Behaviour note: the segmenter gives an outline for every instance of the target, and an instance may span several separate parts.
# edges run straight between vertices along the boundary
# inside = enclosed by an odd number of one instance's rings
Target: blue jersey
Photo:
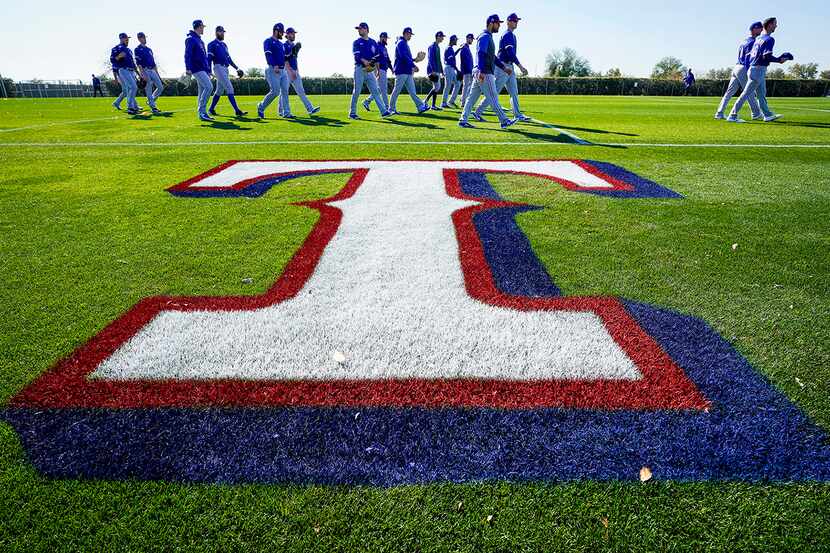
[[[122,44],[117,44],[111,51],[110,59],[113,70],[124,69],[130,69],[134,70],[137,68],[134,60],[132,51],[126,46]],[[118,59],[119,54],[124,54],[124,56]]]
[[[465,43],[459,50],[460,56],[460,71],[462,75],[472,74],[474,65],[473,56],[470,50],[470,45]]]
[[[207,50],[209,62],[216,65],[220,65],[228,67],[236,67],[236,66],[229,54],[228,46],[222,41],[216,39],[208,44]]]
[[[140,45],[136,47],[134,52],[136,64],[140,67],[146,69],[156,69],[156,64],[152,50],[145,45]]]
[[[441,57],[440,47],[438,43],[434,42],[428,49],[428,58],[427,73],[430,74],[436,73],[441,74],[443,73],[443,67]]]
[[[764,33],[759,36],[755,41],[750,56],[750,65],[753,66],[764,67],[769,66],[770,62],[775,60],[773,53],[773,49],[775,44],[775,40],[771,35]]]
[[[695,77],[691,71],[688,71],[683,80],[687,88],[693,86],[695,83]]]
[[[453,46],[448,46],[444,53],[444,62],[447,67],[451,67],[457,71],[458,69],[456,58],[456,52]]]
[[[377,42],[370,38],[363,38],[361,37],[353,42],[353,52],[355,64],[357,66],[363,66],[362,59],[369,61],[379,55]]]
[[[382,43],[378,42],[378,51],[380,55],[378,59],[378,66],[381,71],[386,71],[391,67],[391,62],[388,51],[387,46]]]
[[[394,73],[397,75],[409,75],[413,73],[415,65],[408,42],[403,38],[399,38],[396,45],[394,65]]]
[[[498,57],[503,63],[520,64],[516,54],[517,54],[517,43],[515,35],[512,31],[508,30],[504,34],[500,40]]]
[[[192,73],[202,72],[200,71],[210,72],[210,67],[204,43],[199,35],[194,31],[190,31],[185,43],[185,63],[186,69]]]
[[[481,33],[477,39],[477,67],[480,72],[486,74],[494,74],[494,66],[504,69],[504,63],[496,57],[495,45],[491,33],[485,30]]]
[[[286,65],[291,67],[294,71],[298,71],[298,56],[294,56],[294,42],[286,40],[284,44],[285,58]]]
[[[283,43],[276,39],[273,36],[266,39],[263,45],[267,66],[283,68],[285,64],[285,51]]]
[[[755,37],[750,36],[740,43],[738,49],[738,59],[737,64],[742,65],[748,69],[750,65],[750,58],[752,50],[754,46],[755,41]]]

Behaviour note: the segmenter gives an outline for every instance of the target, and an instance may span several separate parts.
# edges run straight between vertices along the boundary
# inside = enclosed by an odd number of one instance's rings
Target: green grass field
[[[521,215],[518,221],[551,275],[567,295],[616,295],[693,314],[706,320],[812,420],[830,433],[830,99],[771,99],[771,105],[786,118],[771,124],[730,125],[713,120],[716,98],[526,97],[523,105],[536,122],[503,132],[492,122],[473,130],[458,129],[454,110],[382,121],[376,111],[355,122],[347,119],[347,97],[320,97],[321,117],[309,120],[293,101],[297,121],[263,120],[221,117],[212,125],[196,120],[193,98],[160,98],[167,115],[130,117],[113,111],[108,100],[0,100],[0,316],[0,405],[142,298],[154,295],[257,295],[268,288],[315,223],[317,214],[289,203],[327,196],[344,185],[343,174],[298,179],[258,200],[181,201],[164,189],[232,159],[590,159],[612,162],[684,195],[681,201],[636,200],[623,202],[536,186],[532,177],[500,177],[495,184],[504,197],[547,207]],[[523,483],[433,484],[386,489],[355,487],[169,484],[158,482],[53,481],[39,476],[26,459],[15,431],[0,423],[0,550],[132,550],[136,549],[410,551],[580,551],[644,549],[666,551],[830,551],[830,483]],[[254,114],[256,98],[240,98],[243,107]],[[401,98],[399,110],[412,110],[408,99]],[[579,146],[569,134],[592,144]],[[232,112],[223,100],[219,112]]]

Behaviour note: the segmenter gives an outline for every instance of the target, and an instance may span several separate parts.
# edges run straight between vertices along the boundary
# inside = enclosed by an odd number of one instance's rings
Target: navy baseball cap
[[[365,29],[368,30],[369,28],[369,27],[368,23],[364,22],[362,22],[357,26],[354,28],[359,30],[361,29]]]
[[[405,34],[409,33],[414,35],[414,34],[411,27],[406,27],[405,29],[404,27],[402,34]]]
[[[507,21],[511,21],[516,22],[520,21],[522,19],[515,13],[513,13],[508,16]]]
[[[471,33],[467,34],[466,37],[467,39],[471,38],[475,38],[475,35]]]
[[[225,31],[224,27],[220,25],[216,27],[215,32],[225,32]]]
[[[204,24],[202,20],[194,20],[192,25],[193,29],[204,26]]]
[[[487,23],[488,25],[494,22],[498,22],[501,23],[503,22],[496,13],[487,18]]]
[[[137,34],[137,38],[146,38],[146,36],[144,32],[138,32]]]
[[[388,38],[388,33],[386,32],[381,32],[379,36],[379,38]]]
[[[758,21],[756,21],[750,26],[750,30],[761,29],[763,28],[763,26],[762,22]]]
[[[457,35],[451,35],[450,37],[450,41],[457,41],[458,39]]]
[[[438,31],[435,36],[437,38],[441,37],[445,37],[445,35],[442,31]]]
[[[296,33],[296,30],[292,27],[290,27],[285,30],[286,34],[295,33]]]
[[[127,34],[122,32],[122,33],[119,34],[119,39],[130,38]]]
[[[284,25],[281,23],[276,23],[273,28],[273,31],[284,31]]]

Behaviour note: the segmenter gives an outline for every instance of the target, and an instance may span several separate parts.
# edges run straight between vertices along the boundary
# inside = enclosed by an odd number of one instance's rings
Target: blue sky
[[[36,2],[4,2],[0,14],[5,27],[0,37],[0,74],[16,79],[81,79],[104,70],[110,48],[117,43],[117,32],[146,32],[164,76],[179,76],[183,71],[183,41],[193,19],[204,19],[210,32],[219,23],[226,28],[231,54],[241,67],[264,66],[261,43],[269,34],[273,23],[280,21],[297,28],[302,47],[300,72],[307,76],[328,76],[335,72],[351,74],[350,47],[355,35],[354,26],[365,19],[370,25],[373,36],[384,30],[396,37],[404,26],[414,27],[413,49],[426,50],[437,29],[449,34],[479,33],[490,12],[506,17],[513,10],[523,17],[518,33],[520,58],[532,74],[542,73],[547,52],[568,46],[589,59],[595,71],[618,67],[627,75],[645,76],[660,57],[673,54],[700,73],[714,67],[732,66],[738,42],[752,21],[772,15],[779,17],[778,49],[792,51],[800,62],[815,61],[824,69],[830,69],[830,49],[822,38],[830,21],[830,4],[818,0],[734,2],[699,0],[680,4],[654,0],[627,2],[607,0],[563,1],[559,0],[498,2],[466,0],[420,0],[412,2],[349,2],[341,0],[306,0],[293,3],[266,1],[233,2],[212,0],[197,2],[160,2],[153,0],[123,4],[93,0],[78,2],[43,0]],[[353,6],[385,6],[385,10],[356,10]]]

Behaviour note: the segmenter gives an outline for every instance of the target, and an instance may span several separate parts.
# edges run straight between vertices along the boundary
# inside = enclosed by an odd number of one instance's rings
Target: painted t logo
[[[345,161],[337,162],[233,162],[170,189],[174,195],[199,197],[258,196],[285,179],[319,173],[351,173],[349,184],[334,197],[305,204],[322,212],[319,222],[271,290],[262,296],[246,298],[150,298],[135,308],[139,313],[125,316],[124,340],[97,352],[88,369],[85,386],[132,389],[127,404],[146,405],[216,404],[225,405],[441,405],[511,407],[700,408],[707,403],[683,373],[615,298],[562,298],[513,220],[514,213],[534,208],[503,201],[488,183],[486,173],[507,172],[537,175],[579,192],[625,197],[674,197],[674,193],[610,165],[594,162],[556,161],[499,162]],[[167,399],[155,397],[146,390],[164,381]],[[181,382],[181,394],[170,393],[170,382]],[[331,353],[344,352],[347,361],[337,362]]]

